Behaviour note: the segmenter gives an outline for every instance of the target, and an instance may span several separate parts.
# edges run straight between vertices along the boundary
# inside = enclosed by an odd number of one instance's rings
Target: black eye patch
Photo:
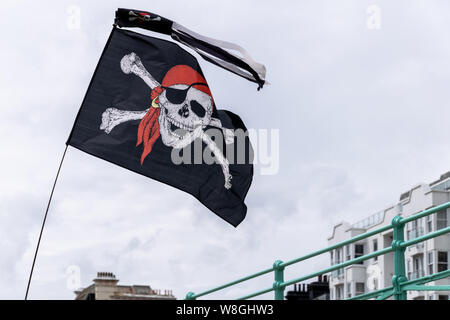
[[[179,104],[183,102],[186,98],[187,92],[189,88],[184,89],[166,88],[166,97],[170,103],[175,104]]]
[[[186,98],[187,92],[192,86],[197,85],[202,85],[207,86],[207,84],[205,83],[193,83],[186,88],[184,89],[179,89],[170,87],[166,87],[162,86],[163,90],[164,88],[166,92],[166,97],[170,103],[175,104],[181,104]]]

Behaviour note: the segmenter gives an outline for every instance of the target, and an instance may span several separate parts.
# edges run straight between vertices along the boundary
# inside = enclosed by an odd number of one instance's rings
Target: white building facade
[[[366,232],[371,231],[391,223],[394,216],[399,215],[406,217],[450,201],[450,171],[431,184],[421,184],[402,194],[398,203],[388,207],[354,224],[343,222],[334,226],[332,235],[327,239],[330,246]],[[330,274],[330,298],[334,300],[346,299],[360,294],[391,286],[393,273],[393,252],[364,261],[360,264],[352,265],[335,271]],[[405,250],[405,258],[406,270],[408,279],[413,279],[442,271],[447,270],[449,265],[450,245],[450,234],[446,234],[409,247]],[[394,231],[390,230],[334,250],[330,252],[331,264],[333,265],[391,246]],[[447,227],[450,217],[450,208],[409,223],[405,227],[405,240],[410,240],[427,233]],[[407,294],[407,299],[422,300],[448,300],[450,292],[442,291],[419,292],[414,291]],[[448,278],[427,283],[431,285],[450,285],[450,279]]]

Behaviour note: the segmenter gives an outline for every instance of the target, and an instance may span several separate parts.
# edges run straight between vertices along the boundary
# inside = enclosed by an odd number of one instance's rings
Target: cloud
[[[271,266],[275,259],[291,259],[325,246],[333,224],[344,219],[356,221],[397,200],[400,193],[419,181],[431,181],[446,170],[450,159],[448,145],[449,92],[447,88],[450,72],[448,60],[450,41],[443,30],[448,29],[448,3],[380,3],[382,18],[381,30],[373,31],[366,29],[366,8],[371,2],[351,1],[285,2],[281,5],[258,1],[239,2],[239,11],[229,2],[190,1],[189,6],[155,2],[150,9],[145,1],[134,1],[128,6],[153,10],[201,33],[241,44],[258,60],[266,63],[270,84],[258,93],[254,85],[199,59],[218,105],[239,114],[249,128],[280,128],[280,172],[274,176],[256,176],[247,198],[249,211],[246,220],[235,230],[187,194],[69,148],[50,210],[30,294],[33,299],[71,299],[75,296],[67,286],[67,268],[72,264],[80,267],[83,287],[89,285],[97,271],[112,271],[126,284],[150,284],[155,288],[172,289],[179,299],[188,291],[198,292]],[[113,13],[120,2],[96,3],[80,1],[81,23],[79,31],[66,28],[68,1],[48,1],[49,10],[35,14],[42,4],[9,1],[4,3],[0,11],[8,28],[0,29],[2,40],[10,45],[0,53],[3,64],[0,79],[1,91],[0,144],[3,150],[0,171],[0,268],[1,298],[22,299],[45,207],[67,136],[111,27]],[[212,296],[231,298],[271,286],[272,278],[268,276]],[[328,256],[287,269],[287,280],[327,266]],[[5,12],[20,12],[20,24],[16,16]]]

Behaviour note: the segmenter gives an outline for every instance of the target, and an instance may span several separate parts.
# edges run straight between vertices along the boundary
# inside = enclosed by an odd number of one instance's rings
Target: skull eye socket
[[[198,117],[202,118],[204,117],[206,112],[204,108],[201,104],[194,100],[193,99],[190,103],[191,109]]]
[[[171,87],[166,87],[162,86],[162,88],[166,90],[165,91],[166,97],[169,102],[173,104],[180,104],[184,101],[185,101],[187,94],[188,90],[193,86],[198,85],[208,86],[207,85],[206,83],[193,83],[184,89],[175,88]]]

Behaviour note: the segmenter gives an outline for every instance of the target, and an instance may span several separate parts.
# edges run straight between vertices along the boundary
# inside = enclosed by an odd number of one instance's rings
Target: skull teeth
[[[178,127],[179,128],[186,130],[194,130],[194,128],[190,126],[188,126],[179,122],[168,117],[167,116],[167,120],[171,123]]]
[[[171,132],[171,134],[175,136],[175,137],[179,139],[183,139],[183,137],[174,132]]]

